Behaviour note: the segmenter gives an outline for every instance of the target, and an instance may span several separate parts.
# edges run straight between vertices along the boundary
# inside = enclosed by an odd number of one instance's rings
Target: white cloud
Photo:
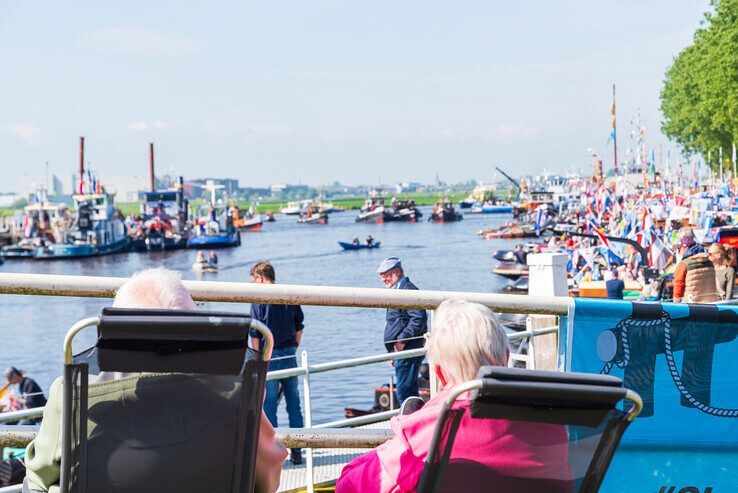
[[[533,138],[537,136],[538,132],[537,127],[521,123],[502,123],[490,128],[481,129],[479,133],[484,140],[495,140],[499,139],[508,140],[521,140]]]
[[[97,30],[89,34],[87,38],[94,48],[103,51],[112,51],[144,55],[182,55],[201,51],[205,48],[205,44],[199,40],[185,38],[173,32],[160,31],[138,26],[121,26]]]
[[[4,130],[9,133],[14,137],[21,140],[30,145],[35,145],[38,141],[42,131],[37,127],[28,123],[15,123],[2,126]]]
[[[126,125],[126,130],[129,132],[139,132],[151,130],[166,130],[168,127],[167,123],[161,120],[155,120],[151,122],[141,121],[133,122]]]

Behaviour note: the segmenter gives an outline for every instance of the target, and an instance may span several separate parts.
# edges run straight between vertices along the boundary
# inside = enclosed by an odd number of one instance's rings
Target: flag
[[[597,228],[592,220],[589,221],[592,223],[594,233],[600,241],[615,258],[622,263],[622,258],[618,254],[613,248],[610,242]]]
[[[670,258],[673,254],[666,244],[660,239],[652,229],[651,234],[651,246],[649,250],[649,261],[650,267],[660,270],[664,269],[668,266]]]
[[[545,206],[539,206],[537,212],[537,217],[535,226],[536,236],[540,235],[541,228],[545,222],[546,218],[547,218],[547,214],[545,210]]]

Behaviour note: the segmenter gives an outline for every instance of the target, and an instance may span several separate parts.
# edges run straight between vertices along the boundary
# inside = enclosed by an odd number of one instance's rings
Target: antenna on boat
[[[84,137],[80,135],[80,150],[79,171],[80,189],[80,193],[83,193],[82,184],[84,180]]]
[[[154,144],[150,142],[149,153],[149,162],[150,184],[150,191],[152,192],[156,191],[155,182],[154,159]]]

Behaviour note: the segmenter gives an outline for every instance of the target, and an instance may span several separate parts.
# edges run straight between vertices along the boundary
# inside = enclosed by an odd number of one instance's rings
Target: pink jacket
[[[465,409],[453,447],[442,491],[483,491],[494,488],[494,491],[545,491],[555,493],[568,493],[573,490],[572,475],[568,462],[566,427],[559,425],[528,423],[496,419],[472,419],[468,411],[469,401],[460,397],[454,407]],[[437,418],[448,392],[443,390],[412,415],[394,417],[390,422],[395,437],[371,452],[357,458],[344,467],[336,487],[336,493],[363,492],[384,493],[415,492],[430,445]]]

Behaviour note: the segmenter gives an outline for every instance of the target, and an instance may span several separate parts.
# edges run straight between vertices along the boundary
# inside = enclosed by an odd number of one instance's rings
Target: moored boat
[[[507,226],[495,229],[479,230],[478,235],[483,237],[486,239],[506,239],[517,238],[534,237],[538,236],[533,226],[525,224],[523,225],[517,225]]]
[[[98,193],[79,194],[73,196],[75,207],[74,221],[69,231],[65,233],[63,241],[45,245],[34,250],[33,258],[37,260],[60,259],[88,257],[104,255],[126,251],[130,248],[131,244],[121,213],[115,208],[114,195],[102,191]]]
[[[303,224],[313,224],[328,225],[328,215],[322,208],[318,203],[309,203],[304,212],[300,214],[300,217],[297,222]]]
[[[373,222],[377,223],[392,222],[415,222],[422,217],[422,213],[416,208],[413,200],[392,200],[389,207],[383,197],[372,197],[367,199],[359,214],[356,219],[357,222]]]
[[[33,252],[37,249],[63,240],[65,233],[70,226],[71,216],[68,206],[63,203],[50,203],[43,200],[39,202],[29,205],[24,208],[22,219],[23,223],[23,238],[15,244],[0,248],[0,258],[33,258]],[[46,193],[42,192],[42,198]]]

